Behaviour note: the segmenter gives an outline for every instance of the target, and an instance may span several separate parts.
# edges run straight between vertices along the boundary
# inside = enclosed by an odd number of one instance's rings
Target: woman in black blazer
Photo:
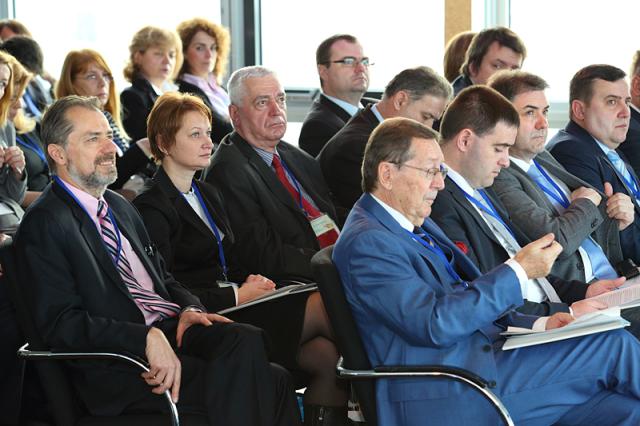
[[[259,275],[251,275],[235,260],[234,237],[230,228],[220,192],[209,184],[194,180],[195,172],[208,166],[213,144],[209,135],[211,115],[209,110],[199,98],[188,94],[166,93],[158,99],[149,117],[148,130],[151,149],[155,157],[162,161],[151,186],[134,201],[157,248],[167,264],[167,269],[183,284],[196,294],[210,312],[243,303],[271,291],[276,287],[271,280]],[[322,300],[318,292],[307,292],[288,296],[236,311],[228,316],[236,321],[249,323],[264,328],[272,343],[272,359],[291,370],[307,373],[310,377],[305,395],[305,417],[310,420],[323,416],[327,421],[313,424],[341,425],[346,418],[346,390],[336,382],[335,366],[338,356]],[[235,288],[225,285],[234,281],[242,284]]]
[[[193,94],[201,98],[212,112],[212,122],[211,137],[216,147],[225,136],[233,130],[229,117],[228,108],[230,102],[228,94],[220,84],[227,65],[230,46],[230,37],[226,28],[202,18],[195,18],[183,22],[178,25],[177,30],[182,42],[184,61],[176,81],[180,92]]]

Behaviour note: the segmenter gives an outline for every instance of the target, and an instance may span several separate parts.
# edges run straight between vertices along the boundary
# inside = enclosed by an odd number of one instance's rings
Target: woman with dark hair
[[[220,85],[228,60],[230,45],[230,38],[227,29],[202,18],[196,18],[179,23],[177,30],[182,42],[184,62],[178,74],[177,84],[180,92],[193,94],[201,98],[212,111],[212,139],[215,144],[219,144],[223,137],[233,130],[229,117],[228,108],[230,102],[228,94]]]
[[[275,284],[267,278],[259,275],[250,275],[236,260],[234,237],[230,227],[222,196],[218,189],[207,183],[194,180],[195,173],[208,166],[213,144],[210,135],[211,112],[200,98],[188,94],[166,93],[157,100],[148,120],[149,141],[153,154],[161,163],[150,187],[133,201],[140,212],[151,237],[165,261],[170,272],[197,296],[208,310],[213,312],[244,303],[273,291]],[[227,315],[235,321],[248,323],[264,329],[272,343],[272,360],[293,371],[300,371],[310,376],[305,395],[305,424],[322,425],[342,425],[346,419],[346,390],[336,382],[335,369],[338,355],[322,300],[319,292],[304,292],[290,295],[237,310]],[[238,286],[231,282],[243,283]]]

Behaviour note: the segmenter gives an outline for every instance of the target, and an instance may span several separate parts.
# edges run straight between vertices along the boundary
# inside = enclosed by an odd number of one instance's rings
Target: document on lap
[[[615,290],[590,298],[590,300],[596,300],[605,303],[609,308],[618,307],[621,309],[625,309],[640,306],[640,277],[636,277],[624,283],[622,286]]]
[[[306,284],[297,284],[285,286],[245,303],[218,311],[217,313],[222,315],[258,304],[289,295],[318,290],[317,289],[317,284],[313,283]]]
[[[530,329],[515,327],[509,327],[506,332],[500,333],[507,338],[501,350],[509,350],[529,346],[547,343],[601,332],[626,327],[631,323],[620,317],[620,309],[618,306],[607,309],[583,315],[566,326],[551,330],[539,331],[534,331]]]

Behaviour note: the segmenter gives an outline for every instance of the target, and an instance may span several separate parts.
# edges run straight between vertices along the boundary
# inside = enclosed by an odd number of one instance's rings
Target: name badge
[[[337,226],[333,220],[326,214],[322,214],[322,215],[310,221],[311,226],[316,236],[317,237],[329,231],[334,230],[339,234],[339,230]]]

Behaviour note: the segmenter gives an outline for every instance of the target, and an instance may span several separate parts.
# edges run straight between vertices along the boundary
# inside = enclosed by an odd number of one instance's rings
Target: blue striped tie
[[[118,237],[114,226],[108,213],[108,205],[101,199],[98,204],[98,216],[103,240],[108,251],[114,261],[116,267],[134,300],[147,312],[159,314],[163,319],[172,317],[178,314],[181,309],[179,305],[167,301],[153,291],[143,288],[137,281],[133,274],[132,268],[123,250],[118,253]]]

